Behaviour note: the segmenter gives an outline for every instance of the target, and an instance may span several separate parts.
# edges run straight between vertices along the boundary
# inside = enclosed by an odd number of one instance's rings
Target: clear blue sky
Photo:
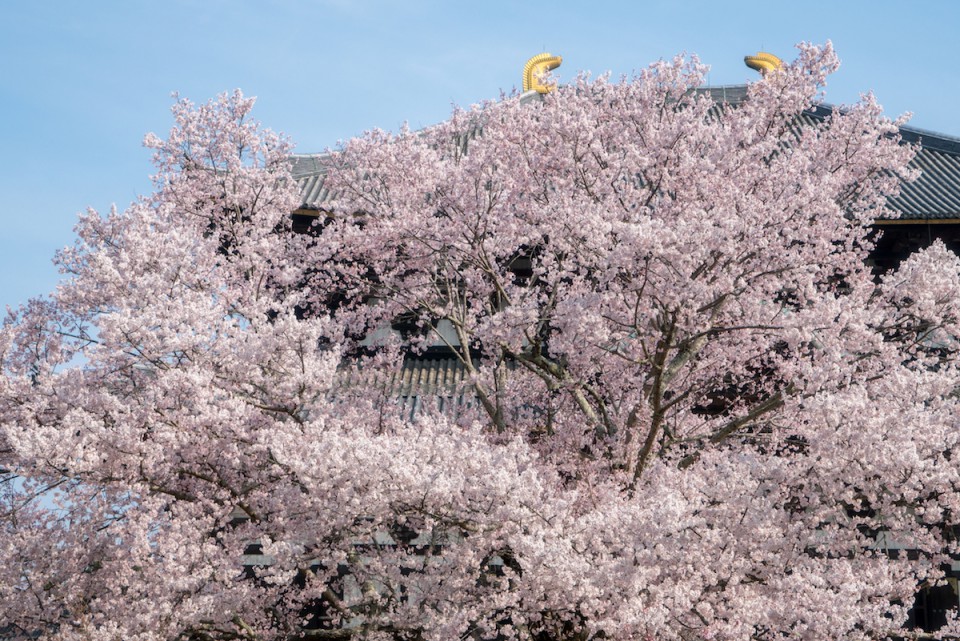
[[[792,60],[795,42],[832,40],[844,64],[826,89],[829,103],[853,102],[862,91],[874,90],[890,116],[912,110],[914,126],[960,136],[960,67],[955,34],[960,26],[960,3],[950,0],[905,2],[854,0],[811,2],[601,0],[556,2],[403,0],[163,0],[68,1],[0,0],[0,308],[52,290],[59,278],[50,261],[56,249],[70,243],[76,214],[89,206],[105,212],[113,202],[121,209],[149,188],[150,156],[139,144],[148,130],[163,136],[170,126],[171,91],[199,102],[236,87],[259,98],[254,115],[265,124],[292,137],[300,152],[317,152],[374,126],[393,130],[406,121],[415,129],[444,119],[453,103],[466,105],[495,97],[518,84],[524,60],[544,50],[565,58],[558,77],[569,80],[579,71],[626,73],[680,52],[695,52],[712,67],[709,84],[739,84],[755,78],[741,59],[762,49]]]

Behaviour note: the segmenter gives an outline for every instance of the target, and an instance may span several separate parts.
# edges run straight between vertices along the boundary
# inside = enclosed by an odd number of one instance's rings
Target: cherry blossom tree
[[[156,152],[155,192],[121,212],[82,216],[75,243],[56,258],[66,278],[52,295],[11,312],[0,334],[0,524],[0,620],[11,630],[58,639],[474,639],[571,640],[881,638],[915,633],[901,629],[917,588],[941,581],[960,526],[958,366],[960,259],[936,244],[879,277],[867,267],[871,221],[885,214],[913,154],[871,96],[819,120],[802,119],[838,63],[830,47],[802,46],[797,61],[756,81],[737,106],[717,104],[701,86],[704,69],[695,58],[663,61],[622,82],[582,77],[537,101],[515,95],[465,111],[424,132],[368,133],[325,157],[327,186],[335,196],[310,233],[292,234],[290,215],[299,205],[287,141],[249,120],[252,101],[236,92],[199,107],[179,100],[170,136],[145,140]],[[437,343],[465,372],[462,382],[422,391],[412,420],[386,380]],[[406,332],[383,331],[402,317]]]

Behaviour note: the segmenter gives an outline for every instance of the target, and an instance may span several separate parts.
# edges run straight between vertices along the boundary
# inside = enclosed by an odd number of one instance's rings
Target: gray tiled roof
[[[301,207],[305,209],[322,209],[324,204],[329,200],[330,195],[328,190],[324,186],[326,176],[321,170],[316,173],[299,176],[295,175],[300,190],[302,203]]]
[[[913,182],[903,185],[900,196],[891,200],[892,207],[900,213],[900,219],[960,219],[960,153],[951,153],[926,146],[930,137],[925,137],[920,140],[921,149],[910,165],[921,171],[920,177]]]
[[[346,398],[352,389],[362,390],[366,397],[372,392],[397,404],[408,419],[412,419],[421,409],[422,405],[430,398],[438,410],[450,418],[456,419],[465,409],[475,405],[475,396],[467,390],[469,379],[467,368],[456,358],[448,352],[434,358],[424,355],[407,357],[398,370],[365,370],[347,367],[338,372],[333,392],[333,397]]]
[[[437,358],[419,357],[412,359],[399,371],[360,370],[352,369],[340,372],[337,377],[336,387],[341,388],[376,389],[388,397],[402,397],[420,393],[451,395],[457,395],[468,378],[467,370],[459,360],[452,356],[445,356]]]
[[[329,192],[322,187],[325,181],[325,170],[322,163],[327,154],[312,154],[308,155],[296,154],[291,157],[292,166],[291,170],[300,190],[302,207],[306,209],[321,209],[323,205],[329,198]]]
[[[900,131],[904,143],[919,144],[918,154],[910,165],[921,171],[920,177],[915,182],[904,184],[900,196],[891,200],[890,204],[902,220],[960,219],[960,139],[936,133],[903,126]],[[330,198],[330,193],[324,186],[323,160],[326,154],[297,154],[292,157],[293,173],[300,189],[302,209],[321,210]],[[721,103],[736,104],[746,97],[746,85],[707,87],[712,98]],[[800,119],[810,122],[821,120],[832,112],[835,107],[825,104],[804,112]]]
[[[903,184],[900,195],[890,201],[891,208],[898,213],[901,220],[935,220],[960,219],[960,139],[934,132],[906,126],[899,129],[902,142],[919,146],[917,154],[909,166],[920,171],[920,175],[915,181]],[[821,105],[804,113],[805,118],[811,120],[821,120],[832,112],[834,107],[830,105]]]

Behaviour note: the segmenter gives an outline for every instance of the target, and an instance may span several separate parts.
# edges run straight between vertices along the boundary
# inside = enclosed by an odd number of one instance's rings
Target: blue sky
[[[163,136],[169,128],[173,90],[199,103],[234,87],[259,98],[254,115],[266,125],[291,136],[300,152],[317,152],[370,128],[422,127],[446,118],[452,104],[466,105],[495,97],[518,84],[524,60],[544,50],[564,57],[559,80],[571,80],[578,71],[626,73],[680,52],[694,52],[712,67],[709,84],[740,84],[756,76],[742,64],[743,56],[762,49],[791,59],[795,42],[832,40],[844,64],[827,87],[827,101],[837,104],[855,101],[861,91],[874,90],[889,115],[914,112],[913,126],[960,136],[960,68],[955,39],[960,22],[960,3],[949,0],[905,2],[855,0],[832,2],[608,1],[556,2],[403,0],[164,0],[68,1],[1,0],[0,15],[0,306],[15,305],[52,289],[59,278],[50,260],[57,248],[70,244],[76,214],[89,206],[106,212],[113,202],[121,209],[150,188],[150,156],[140,143],[149,130]]]

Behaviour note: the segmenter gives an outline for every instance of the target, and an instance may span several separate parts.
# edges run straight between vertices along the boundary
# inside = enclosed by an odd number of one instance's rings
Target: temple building
[[[909,165],[920,173],[917,179],[903,184],[899,195],[888,202],[891,215],[874,221],[875,245],[867,261],[877,276],[895,267],[910,254],[939,240],[960,256],[960,138],[904,126],[899,131],[903,144],[916,146],[917,154]],[[407,358],[404,365],[384,387],[403,404],[413,416],[422,397],[433,396],[454,406],[472,402],[468,394],[452,390],[462,390],[466,371],[454,355],[438,340],[433,347]],[[292,157],[293,173],[300,192],[300,206],[293,214],[293,228],[301,233],[307,231],[316,219],[322,216],[331,196],[325,186],[324,155],[298,154]],[[958,558],[947,571],[948,580],[945,585],[923,588],[918,593],[907,627],[932,632],[945,623],[948,611],[959,606],[957,580],[960,575],[960,562]],[[553,88],[538,81],[540,72],[559,66],[559,57],[542,54],[530,60],[524,70],[522,101],[535,101]],[[721,108],[735,107],[747,97],[747,85],[704,88]],[[828,118],[837,108],[828,104],[817,104],[798,115],[798,125],[811,124]],[[776,68],[779,61],[768,53],[746,58],[747,65],[764,73]],[[882,540],[881,533],[876,546],[892,556],[909,556],[912,551],[892,541]],[[452,392],[444,397],[444,389]]]

